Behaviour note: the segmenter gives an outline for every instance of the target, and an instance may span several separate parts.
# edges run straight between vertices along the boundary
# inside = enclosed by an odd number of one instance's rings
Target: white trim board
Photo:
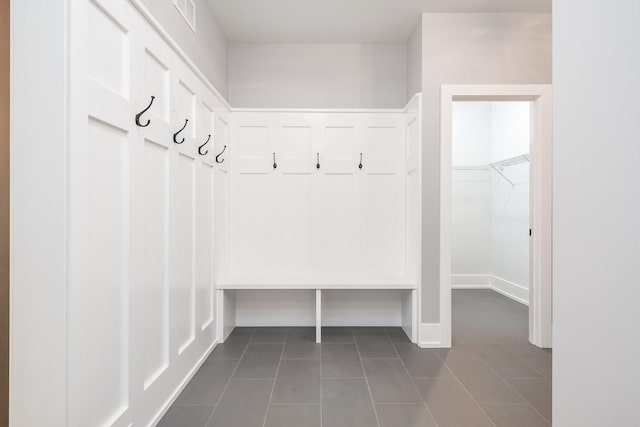
[[[499,293],[524,305],[529,306],[529,289],[524,286],[493,275],[488,274],[486,275],[452,275],[451,289],[488,289]]]
[[[530,252],[532,259],[530,268],[529,313],[529,341],[535,345],[545,348],[551,347],[552,342],[552,143],[552,85],[441,85],[440,203],[440,311],[441,343],[451,345],[451,278],[452,182],[452,117],[453,101],[530,101],[532,106],[531,137],[531,210],[530,221],[533,232],[530,242]]]
[[[420,340],[418,343],[419,348],[447,348],[451,347],[451,343],[443,340],[444,337],[441,323],[424,323],[420,325],[420,335],[419,333]]]
[[[182,382],[178,385],[173,393],[157,413],[150,424],[154,425],[158,423],[176,400],[182,391],[184,390],[191,380],[209,357],[218,344],[218,340],[216,339],[202,357],[198,360],[196,364],[189,372]]]

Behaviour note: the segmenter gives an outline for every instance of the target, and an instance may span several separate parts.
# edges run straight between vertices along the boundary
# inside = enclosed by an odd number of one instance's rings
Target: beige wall
[[[9,340],[9,56],[9,0],[0,0],[0,426],[8,426]]]
[[[407,52],[405,43],[393,44],[324,43],[315,44],[259,43],[242,44],[229,45],[229,101],[234,108],[397,108],[406,105]]]
[[[423,249],[422,282],[422,323],[439,323],[439,239],[440,225],[439,221],[440,155],[440,89],[442,84],[551,84],[551,14],[478,14],[456,13],[452,14],[422,14],[422,59],[423,123]]]
[[[407,42],[407,99],[411,99],[415,94],[422,91],[422,21],[420,17],[417,23],[412,34]]]

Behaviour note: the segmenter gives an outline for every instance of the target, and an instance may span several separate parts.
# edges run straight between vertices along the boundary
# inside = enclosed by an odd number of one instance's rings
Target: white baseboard
[[[418,346],[422,348],[442,348],[447,346],[443,345],[442,338],[442,329],[440,323],[422,323],[420,329],[420,334],[419,339]]]
[[[487,274],[488,275],[452,275],[452,289],[490,289],[527,306],[529,305],[529,289],[523,286],[496,276]]]
[[[501,278],[496,276],[491,276],[492,288],[495,291],[516,301],[528,306],[529,304],[529,289],[525,287],[510,281]]]
[[[452,285],[452,289],[491,289],[491,275],[487,274],[469,275],[451,275]]]
[[[184,379],[180,383],[154,417],[150,425],[156,425],[162,418],[177,399],[180,394],[186,387],[216,347],[219,341],[216,339],[198,360],[193,368],[188,373]]]

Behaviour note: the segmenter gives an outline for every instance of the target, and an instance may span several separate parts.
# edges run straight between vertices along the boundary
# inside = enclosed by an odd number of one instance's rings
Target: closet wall
[[[490,169],[476,170],[471,168],[529,153],[530,135],[530,105],[525,102],[455,102],[453,109],[453,158],[452,193],[453,197],[452,240],[452,286],[460,288],[492,288],[522,302],[528,302],[529,274],[529,163],[525,162],[504,168],[502,172],[512,182],[513,186],[498,173]]]

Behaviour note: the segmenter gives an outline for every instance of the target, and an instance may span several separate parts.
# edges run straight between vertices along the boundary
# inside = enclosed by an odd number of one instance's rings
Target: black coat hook
[[[177,140],[177,136],[185,129],[188,123],[188,119],[185,119],[185,123],[183,127],[175,133],[174,132],[173,139],[174,143],[178,144],[182,144],[185,140],[185,138],[181,138],[183,139],[180,141]]]
[[[317,155],[317,161],[316,168],[319,169],[320,169],[319,154],[318,152]]]
[[[360,153],[360,162],[358,166],[359,169],[362,169],[363,168],[362,159],[363,153]]]
[[[141,116],[150,109],[154,101],[155,97],[152,94],[151,99],[149,105],[135,116],[135,122],[137,126],[141,127],[145,127],[149,126],[150,122],[148,118],[146,123],[142,124],[140,121]]]
[[[277,154],[273,153],[273,169],[276,169],[277,167],[276,159],[276,155]]]
[[[220,160],[219,158],[225,151],[227,147],[226,144],[223,148],[223,150],[217,155],[216,155],[215,159],[216,163],[218,163],[219,164],[224,162],[224,159]]]
[[[203,144],[199,146],[198,151],[198,152],[200,155],[204,155],[208,154],[208,150],[203,153],[202,150],[203,147],[209,142],[211,138],[211,134],[209,134],[207,139]]]

